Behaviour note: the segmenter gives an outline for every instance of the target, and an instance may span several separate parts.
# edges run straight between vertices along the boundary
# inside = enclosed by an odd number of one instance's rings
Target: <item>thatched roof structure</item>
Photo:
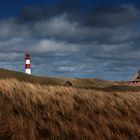
[[[140,82],[140,69],[134,76],[131,80],[131,82]]]

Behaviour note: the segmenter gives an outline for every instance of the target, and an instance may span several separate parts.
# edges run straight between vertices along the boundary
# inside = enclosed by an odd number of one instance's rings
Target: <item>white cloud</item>
[[[48,39],[39,41],[38,45],[37,45],[31,49],[33,50],[31,51],[42,52],[40,53],[53,52],[59,53],[63,53],[67,52],[65,53],[77,52],[79,50],[80,46],[80,45],[75,44],[67,43],[63,41],[47,40]]]

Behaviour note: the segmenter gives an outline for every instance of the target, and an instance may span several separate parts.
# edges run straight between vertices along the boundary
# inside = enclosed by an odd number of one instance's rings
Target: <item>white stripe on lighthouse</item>
[[[31,69],[25,69],[25,73],[27,74],[31,74]]]
[[[30,64],[30,60],[26,60],[26,64]]]

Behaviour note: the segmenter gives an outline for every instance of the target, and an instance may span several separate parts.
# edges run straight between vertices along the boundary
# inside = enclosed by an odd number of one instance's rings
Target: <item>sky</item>
[[[130,80],[133,75],[140,69],[140,0],[116,0],[118,1],[110,0],[0,0],[0,67],[2,68],[24,72],[24,56],[26,52],[29,52],[31,56],[31,66],[33,75],[66,77],[89,78],[94,78],[112,80]]]

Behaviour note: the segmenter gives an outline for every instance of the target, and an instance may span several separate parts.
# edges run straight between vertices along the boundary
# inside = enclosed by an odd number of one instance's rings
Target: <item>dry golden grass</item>
[[[55,86],[49,86],[36,84],[32,84],[27,82],[23,82],[13,79],[1,79],[0,82],[0,139],[7,140],[11,139],[14,140],[140,140],[140,92],[109,92],[97,91],[93,89],[83,89],[71,87]]]

